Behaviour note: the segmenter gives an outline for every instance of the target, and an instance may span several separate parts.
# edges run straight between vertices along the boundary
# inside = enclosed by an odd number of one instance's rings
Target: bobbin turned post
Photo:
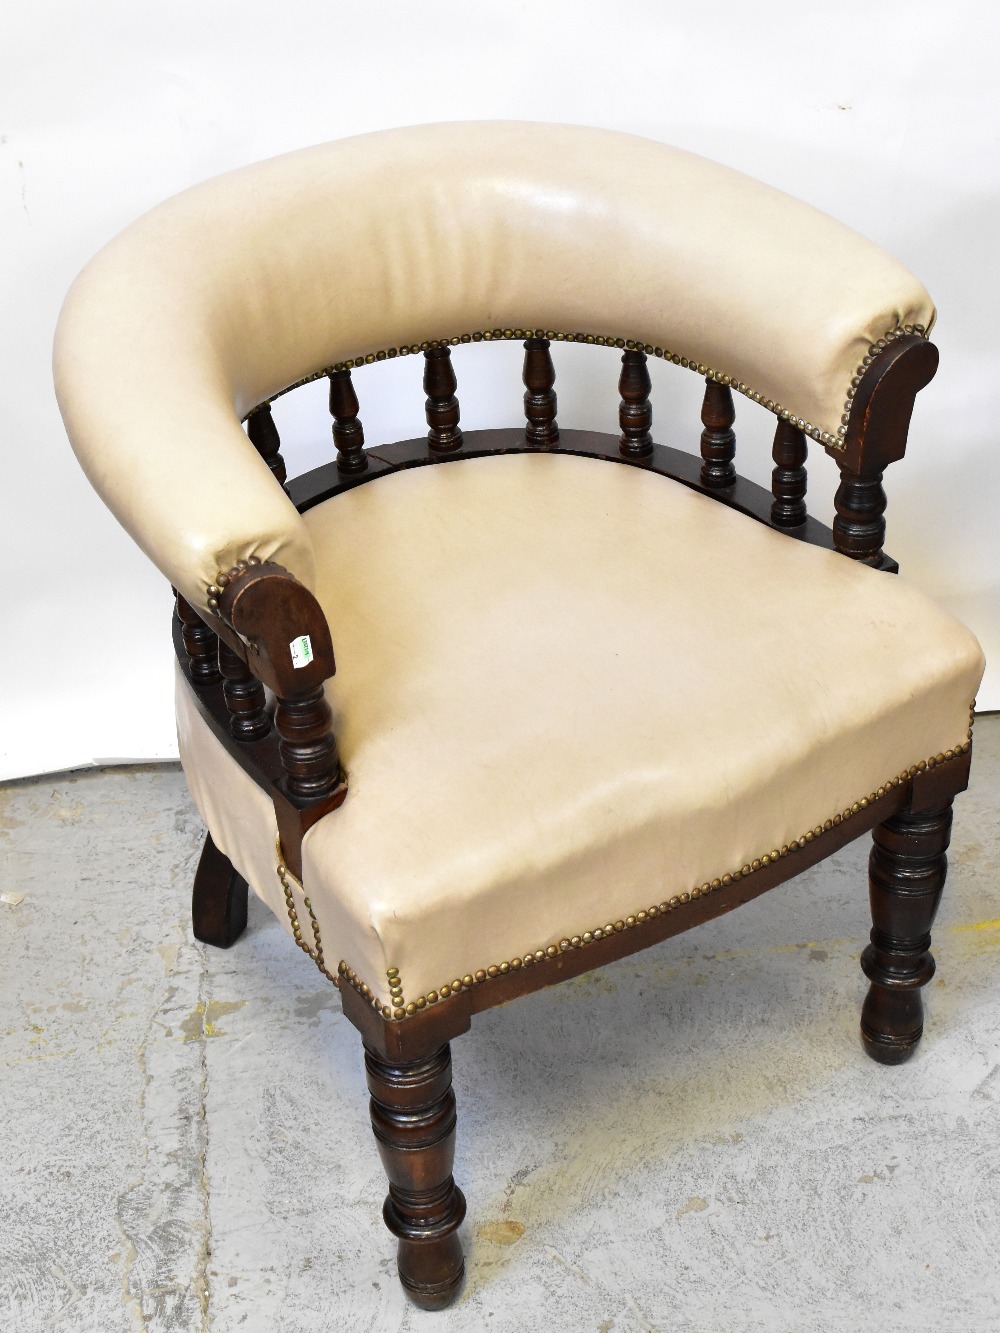
[[[922,987],[934,976],[935,964],[930,951],[932,925],[944,886],[952,818],[951,800],[941,807],[923,811],[898,813],[873,830],[874,845],[869,860],[870,897],[873,923],[871,942],[862,953],[861,966],[871,985],[862,1009],[861,1035],[868,1054],[882,1064],[900,1064],[912,1054],[923,1032]]]
[[[333,441],[337,449],[336,460],[338,470],[343,473],[354,474],[364,472],[368,466],[368,459],[364,449],[364,430],[359,418],[359,404],[349,369],[329,372],[329,409],[332,420],[332,431]]]
[[[428,444],[431,451],[438,454],[454,452],[462,447],[463,437],[460,425],[460,409],[456,395],[457,381],[451,359],[450,348],[444,343],[424,351],[425,364],[423,386],[426,395],[425,410],[428,427]]]
[[[208,686],[216,684],[220,679],[218,658],[219,644],[218,637],[186,599],[178,593],[175,599],[175,612],[181,624],[183,644],[187,655],[187,667],[190,678],[196,686]]]
[[[653,443],[651,434],[652,410],[649,398],[651,383],[645,352],[638,348],[625,350],[622,357],[622,368],[619,380],[620,401],[619,410],[620,437],[619,449],[622,456],[628,458],[646,458],[653,453]]]
[[[544,448],[558,445],[559,431],[556,419],[557,397],[554,387],[555,373],[550,351],[550,340],[540,336],[529,336],[524,343],[523,381],[525,385],[524,402],[526,440],[529,446]]]
[[[398,1239],[397,1263],[400,1280],[408,1296],[422,1309],[440,1309],[450,1304],[459,1291],[464,1275],[464,1258],[457,1230],[465,1216],[466,1203],[452,1176],[455,1147],[456,1105],[452,1085],[450,1049],[446,1043],[424,1058],[408,1061],[384,1059],[365,1045],[366,1078],[371,1095],[370,1114],[378,1150],[389,1181],[389,1192],[382,1212],[386,1226]]]
[[[807,515],[805,499],[807,488],[806,460],[808,452],[805,434],[788,421],[779,419],[775,433],[772,452],[773,457],[771,522],[774,527],[793,528],[805,522]]]
[[[272,410],[270,404],[264,404],[255,410],[247,420],[246,426],[248,435],[256,450],[267,464],[277,481],[283,486],[287,479],[286,467],[280,451],[280,437],[273,419]]]

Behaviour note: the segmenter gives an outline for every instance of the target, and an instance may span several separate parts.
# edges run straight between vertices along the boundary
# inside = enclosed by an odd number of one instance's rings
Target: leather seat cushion
[[[468,459],[386,475],[319,505],[304,516],[316,553],[318,594],[331,624],[339,669],[328,690],[350,789],[345,804],[308,831],[303,846],[303,880],[322,932],[327,967],[344,960],[385,1004],[390,1000],[387,971],[397,968],[407,1003],[466,975],[640,912],[788,845],[920,760],[963,745],[984,659],[972,634],[906,582],[796,541],[655,474],[590,458],[530,454]],[[215,740],[182,681],[177,695],[181,752],[191,789],[216,842],[278,914],[288,919],[274,861],[274,816],[268,799]]]

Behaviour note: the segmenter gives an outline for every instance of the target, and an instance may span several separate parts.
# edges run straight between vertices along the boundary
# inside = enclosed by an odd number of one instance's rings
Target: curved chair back
[[[775,190],[689,153],[619,133],[578,127],[499,122],[421,126],[363,136],[280,157],[194,188],[153,210],[108,245],[78,278],[60,320],[55,355],[57,390],[71,440],[89,477],[123,524],[193,606],[205,611],[216,573],[250,557],[278,561],[309,585],[313,558],[303,525],[240,429],[240,421],[262,403],[306,378],[438,345],[516,335],[610,343],[664,357],[749,397],[836,453],[845,449],[853,399],[868,361],[891,340],[923,336],[935,317],[927,292],[898,262],[842,225]],[[534,360],[535,395],[547,393],[545,358]],[[538,399],[536,444],[547,444],[544,399]],[[447,399],[447,371],[437,394]]]

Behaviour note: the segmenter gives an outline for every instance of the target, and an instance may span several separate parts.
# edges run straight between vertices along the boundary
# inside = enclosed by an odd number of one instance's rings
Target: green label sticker
[[[294,639],[289,645],[293,665],[295,669],[303,668],[312,662],[314,657],[310,636],[306,634]]]

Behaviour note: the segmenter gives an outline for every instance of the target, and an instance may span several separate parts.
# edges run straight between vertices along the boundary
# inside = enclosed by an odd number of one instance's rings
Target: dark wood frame
[[[861,1019],[865,1049],[883,1064],[907,1059],[923,1032],[920,989],[933,975],[929,930],[944,882],[952,800],[968,783],[971,742],[914,767],[778,856],[714,883],[709,894],[682,894],[675,910],[646,914],[498,970],[462,979],[425,1008],[410,1013],[381,1004],[343,964],[337,978],[344,1012],[364,1038],[373,1128],[390,1184],[383,1217],[399,1241],[398,1264],[403,1287],[424,1308],[440,1308],[455,1298],[464,1263],[457,1233],[466,1205],[452,1177],[455,1124],[449,1041],[469,1028],[473,1014],[630,954],[731,910],[783,882],[869,830],[876,830],[869,877],[874,929],[861,963],[871,983]],[[525,339],[525,429],[461,431],[449,346],[436,342],[425,349],[426,436],[367,450],[349,369],[330,372],[330,401],[337,460],[287,482],[270,408],[263,404],[248,420],[248,434],[299,511],[401,469],[515,452],[554,451],[640,468],[673,479],[795,539],[836,551],[890,573],[898,566],[884,551],[884,468],[903,457],[914,398],[936,373],[937,351],[924,337],[906,332],[881,346],[854,383],[843,442],[827,447],[841,471],[832,529],[806,515],[806,436],[789,418],[777,421],[771,492],[735,474],[732,389],[713,375],[706,379],[700,458],[652,441],[647,358],[640,345],[628,345],[622,354],[620,436],[558,428],[549,339],[536,334]],[[317,600],[279,566],[248,561],[222,572],[211,589],[206,619],[178,596],[174,642],[202,715],[220,741],[274,801],[283,857],[289,872],[300,878],[303,832],[345,800],[346,790],[322,686],[335,669],[330,632]],[[194,886],[195,934],[208,943],[229,947],[245,926],[247,886],[208,837]],[[305,632],[310,636],[314,659],[305,667],[293,668],[287,645]]]

